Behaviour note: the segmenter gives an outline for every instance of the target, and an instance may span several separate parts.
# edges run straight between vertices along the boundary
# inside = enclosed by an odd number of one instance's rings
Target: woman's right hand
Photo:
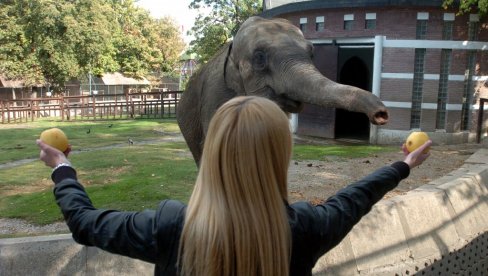
[[[58,164],[65,163],[70,164],[69,159],[68,161],[67,156],[71,150],[71,146],[69,145],[67,150],[64,153],[57,149],[45,143],[39,139],[36,142],[40,149],[40,160],[44,162],[46,166],[48,166],[52,168],[56,167]]]
[[[424,150],[432,145],[432,141],[428,139],[428,141],[418,148],[412,152],[410,153],[408,152],[405,144],[402,145],[402,149],[404,153],[406,156],[404,160],[404,162],[408,164],[411,170],[412,169],[420,165],[430,156],[430,151],[427,153],[423,153]]]

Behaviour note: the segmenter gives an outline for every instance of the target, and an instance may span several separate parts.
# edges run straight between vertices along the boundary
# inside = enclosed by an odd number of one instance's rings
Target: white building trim
[[[469,19],[470,22],[478,22],[480,21],[479,16],[479,14],[470,14]]]
[[[478,81],[488,81],[488,76],[475,76],[474,75],[473,80]]]
[[[369,38],[344,38],[334,39],[335,43],[340,44],[374,44],[375,42],[375,38],[373,37]],[[312,41],[313,43],[313,40]]]
[[[382,73],[381,75],[382,79],[409,79],[413,80],[414,74],[412,73]],[[448,78],[449,81],[465,81],[465,75],[449,75]],[[440,75],[438,74],[424,74],[424,79],[427,80],[438,80],[440,79]],[[488,80],[488,76],[473,76],[472,79],[474,81],[483,81]]]
[[[384,79],[409,79],[413,80],[414,74],[412,73],[382,73],[381,76]]]
[[[365,18],[367,20],[376,20],[376,13],[366,13]]]
[[[385,101],[384,101],[382,101],[385,106],[391,108],[396,108],[411,109],[412,107],[412,103],[410,102]],[[462,104],[446,104],[446,110],[449,111],[461,111],[462,109]],[[431,110],[437,110],[437,103],[422,103],[421,106],[422,109]],[[479,105],[472,105],[472,110],[477,110],[479,109]]]
[[[345,14],[344,17],[344,21],[353,21],[354,19],[354,14]]]
[[[384,39],[382,44],[384,48],[415,48],[438,49],[470,50],[477,50],[488,51],[488,41],[469,41],[425,40],[414,40],[388,39],[384,36],[380,36]],[[314,44],[375,44],[375,37],[369,38],[348,38],[326,39],[310,39],[309,41]]]
[[[444,21],[454,21],[455,19],[455,14],[453,13],[444,13],[443,18]]]
[[[427,12],[418,12],[417,15],[417,20],[429,20],[429,13]]]
[[[334,39],[312,39],[310,40],[309,41],[313,44],[334,44]]]
[[[454,41],[432,40],[391,40],[385,39],[383,46],[386,48],[416,48],[439,49],[445,49],[468,50],[481,50],[485,51],[488,50],[488,42],[482,41]]]

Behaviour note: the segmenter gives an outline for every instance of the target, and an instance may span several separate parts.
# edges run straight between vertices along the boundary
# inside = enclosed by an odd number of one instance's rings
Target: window
[[[344,30],[352,30],[354,25],[354,15],[352,14],[347,14],[345,15],[344,16]]]
[[[413,83],[412,99],[411,118],[410,125],[411,129],[420,128],[421,120],[422,103],[423,91],[424,69],[425,58],[426,50],[425,48],[415,48],[414,74]],[[425,39],[427,27],[427,22],[429,15],[428,13],[420,12],[417,15],[416,35],[416,39]]]
[[[315,30],[318,32],[323,31],[325,28],[325,20],[324,16],[319,16],[317,17],[316,18],[316,23]]]
[[[417,15],[416,37],[416,39],[424,39],[426,38],[427,28],[427,23],[429,18],[429,14],[424,12],[419,12]]]
[[[376,13],[366,13],[365,22],[365,29],[375,29],[376,27]]]
[[[442,49],[441,54],[440,71],[438,92],[437,103],[436,120],[436,124],[435,128],[438,130],[442,130],[446,128],[446,122],[448,91],[449,74],[452,56],[452,49]],[[454,13],[445,13],[442,34],[442,40],[452,40],[453,34],[453,25],[455,17]]]
[[[302,32],[306,32],[307,22],[308,22],[307,18],[300,18],[300,29]]]
[[[476,14],[470,14],[470,20],[468,30],[468,40],[472,41],[476,41],[478,39],[479,21],[479,16]]]
[[[422,94],[423,90],[424,70],[424,65],[426,49],[420,48],[415,49],[414,77],[413,82],[412,101],[411,116],[411,120],[410,125],[411,129],[420,128],[421,116]]]
[[[453,32],[453,22],[451,21],[445,21],[443,27],[442,40],[452,40]]]
[[[476,62],[476,50],[470,50],[468,53],[468,57],[467,66],[465,74],[465,80],[463,92],[463,97],[461,121],[461,130],[469,130],[470,125],[471,113],[470,109],[473,99],[474,89],[474,85],[472,80],[474,73]]]
[[[445,13],[444,15],[444,19],[442,35],[442,39],[445,40],[452,40],[453,34],[453,26],[455,15],[452,13]]]
[[[427,27],[427,21],[425,20],[418,20],[417,22],[416,35],[416,39],[425,39],[426,35]]]
[[[451,61],[452,51],[451,49],[442,49],[441,56],[441,63],[439,84],[438,93],[437,105],[436,122],[436,129],[440,130],[445,129],[446,121],[446,108],[448,92],[448,80]]]
[[[467,64],[465,72],[465,80],[463,92],[463,99],[461,121],[461,130],[469,130],[470,127],[471,111],[470,109],[472,104],[474,91],[473,77],[476,63],[476,51],[471,49],[468,53],[468,57]],[[470,18],[468,33],[468,40],[474,41],[478,39],[479,17],[477,14],[471,14],[469,20]]]

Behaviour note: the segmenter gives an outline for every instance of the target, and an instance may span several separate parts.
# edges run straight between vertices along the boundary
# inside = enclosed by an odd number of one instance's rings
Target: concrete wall
[[[138,274],[143,275],[152,275],[154,272],[154,265],[142,261],[136,260],[121,256],[108,253],[93,247],[87,247],[80,245],[73,241],[70,234],[58,235],[36,237],[0,239],[0,275],[10,276],[73,275],[134,275]]]
[[[445,176],[404,195],[381,201],[353,229],[339,245],[321,258],[314,269],[315,275],[421,275],[424,271],[428,275],[450,275],[461,272],[465,273],[474,272],[474,275],[488,275],[488,149],[480,149],[466,161],[462,167]]]
[[[314,269],[314,275],[433,275],[449,275],[456,273],[479,275],[488,275],[488,148],[482,148],[470,157],[460,169],[404,195],[380,201],[367,216],[360,221],[339,245],[321,258]],[[138,275],[151,275],[155,266],[151,264],[104,252],[95,248],[82,246],[75,243],[69,234],[51,236],[5,239],[0,239],[0,275]]]

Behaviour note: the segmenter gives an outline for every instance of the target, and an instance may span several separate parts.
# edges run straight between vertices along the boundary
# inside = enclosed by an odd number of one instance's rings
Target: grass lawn
[[[294,145],[293,152],[293,159],[298,161],[305,160],[314,160],[327,161],[327,156],[335,156],[345,158],[359,158],[363,157],[370,156],[376,153],[388,151],[394,151],[398,150],[398,147],[387,146],[365,145],[308,145],[301,144],[297,145]]]
[[[0,125],[0,164],[22,159],[38,157],[38,148],[35,141],[43,130],[53,127],[57,127],[63,130],[69,138],[69,142],[73,145],[73,150],[78,150],[88,148],[100,147],[127,142],[128,138],[132,138],[134,141],[154,139],[160,138],[164,132],[180,132],[175,120],[139,120],[88,121],[77,121],[63,122],[48,120],[40,120],[29,123],[5,125]]]
[[[197,170],[185,143],[181,142],[168,143],[160,141],[169,134],[173,135],[180,132],[175,120],[119,120],[115,121],[61,122],[41,121],[19,125],[3,125],[0,129],[0,164],[28,158],[38,158],[39,150],[35,142],[42,130],[51,127],[60,127],[67,135],[74,151],[69,158],[78,171],[79,178],[86,187],[96,207],[103,208],[114,208],[122,210],[141,210],[147,208],[155,208],[159,201],[166,198],[172,198],[186,201],[191,193]],[[62,216],[54,201],[50,176],[51,170],[40,161],[35,161],[20,166],[0,169],[0,217],[9,218],[21,218],[37,224],[45,224],[61,220]],[[127,141],[129,137],[136,142],[130,147]]]
[[[97,208],[111,208],[121,210],[133,210],[154,209],[161,200],[168,198],[176,199],[186,202],[191,194],[197,173],[197,169],[185,142],[161,142],[165,135],[180,132],[175,120],[116,120],[114,121],[63,122],[39,121],[31,123],[12,125],[0,125],[0,164],[28,158],[37,158],[39,154],[35,141],[43,130],[50,127],[58,127],[65,131],[76,153],[70,154],[70,160],[77,169],[79,178]],[[50,176],[51,170],[38,160],[11,168],[0,168],[0,218],[20,218],[36,224],[46,224],[62,220],[62,216],[54,200]],[[397,150],[390,147],[349,145],[295,145],[293,159],[298,160],[327,160],[326,156],[339,156],[343,158],[353,158],[367,156],[384,150]],[[137,142],[132,146],[127,144],[128,137]],[[150,141],[145,143],[136,143],[139,141]],[[119,145],[112,147],[106,147],[111,145]]]

